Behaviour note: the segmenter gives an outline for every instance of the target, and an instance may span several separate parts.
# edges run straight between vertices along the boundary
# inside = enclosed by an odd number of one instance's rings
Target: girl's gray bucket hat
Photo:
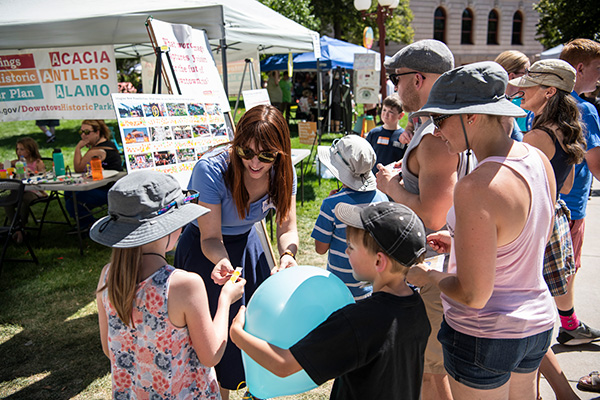
[[[183,193],[179,184],[174,176],[164,173],[149,170],[130,173],[115,183],[108,193],[108,216],[97,221],[90,230],[90,236],[94,241],[107,246],[118,248],[128,248],[140,246],[155,241],[164,237],[210,211],[209,209],[189,202],[195,195],[186,197]]]

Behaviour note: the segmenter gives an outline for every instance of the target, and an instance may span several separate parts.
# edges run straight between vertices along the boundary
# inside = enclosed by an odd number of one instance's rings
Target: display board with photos
[[[204,102],[199,98],[173,95],[112,94],[124,151],[128,173],[149,169],[172,174],[176,177],[183,188],[187,187],[193,167],[202,154],[212,146],[229,141],[232,133],[226,122],[226,116],[219,104]]]

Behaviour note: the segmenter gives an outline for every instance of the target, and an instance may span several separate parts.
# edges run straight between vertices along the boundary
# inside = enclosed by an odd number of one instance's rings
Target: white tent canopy
[[[0,27],[0,49],[20,49],[114,44],[118,50],[122,45],[150,43],[144,24],[148,16],[167,22],[190,25],[194,28],[205,30],[212,46],[226,46],[228,58],[237,60],[245,58],[246,54],[299,52],[313,50],[312,36],[316,33],[286,18],[255,0],[52,0],[1,0]]]

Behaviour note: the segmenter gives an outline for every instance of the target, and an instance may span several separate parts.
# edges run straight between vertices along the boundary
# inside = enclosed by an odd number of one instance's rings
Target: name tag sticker
[[[377,144],[384,145],[388,145],[389,143],[389,138],[387,137],[380,136],[377,140]]]

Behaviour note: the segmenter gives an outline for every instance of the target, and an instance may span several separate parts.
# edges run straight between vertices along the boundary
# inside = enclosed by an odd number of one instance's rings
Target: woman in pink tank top
[[[556,195],[555,180],[550,163],[542,153],[529,145],[512,141],[503,128],[502,119],[526,115],[523,110],[509,101],[504,95],[508,79],[507,73],[498,63],[482,62],[459,67],[444,74],[433,85],[427,104],[414,116],[430,116],[436,129],[434,134],[445,141],[451,153],[474,152],[479,163],[475,170],[457,182],[454,194],[454,204],[447,216],[448,231],[435,233],[427,237],[429,245],[439,252],[451,252],[448,273],[436,271],[424,266],[410,269],[407,279],[418,287],[430,282],[440,287],[444,311],[444,319],[438,337],[444,349],[444,364],[449,376],[454,399],[500,399],[517,398],[535,398],[535,377],[541,361],[550,343],[552,329],[556,317],[550,294],[542,276],[542,265],[544,250],[550,232]]]

